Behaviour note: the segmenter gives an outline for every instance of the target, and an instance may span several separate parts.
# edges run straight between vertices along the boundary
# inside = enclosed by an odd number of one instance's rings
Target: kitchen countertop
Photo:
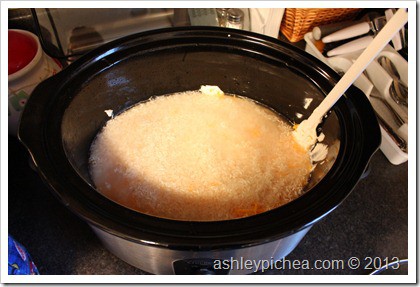
[[[408,257],[408,164],[406,163],[394,167],[379,150],[372,158],[370,166],[371,170],[367,177],[361,180],[348,197],[337,209],[316,224],[312,228],[296,248],[286,259],[290,262],[298,259],[301,263],[300,268],[287,268],[283,270],[270,270],[262,274],[367,274],[373,271],[361,268],[350,269],[347,264],[350,257],[358,257],[362,266],[368,266],[369,260],[392,260],[393,256],[403,259]],[[138,274],[148,274],[133,267],[114,256],[103,247],[88,225],[64,207],[52,194],[29,164],[29,154],[15,137],[9,136],[8,140],[9,148],[9,234],[26,247],[33,258],[41,274],[67,275]],[[332,268],[321,270],[303,268],[305,260],[312,263],[316,260],[344,260],[344,268]],[[407,265],[402,265],[398,270],[393,270],[392,274],[407,274]]]

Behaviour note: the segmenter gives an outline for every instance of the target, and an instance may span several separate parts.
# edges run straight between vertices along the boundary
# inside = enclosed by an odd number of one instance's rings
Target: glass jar
[[[240,9],[236,8],[232,8],[228,10],[227,11],[227,18],[226,27],[231,28],[239,29],[243,29],[244,27],[244,12]]]
[[[227,14],[228,16],[227,10],[228,12],[229,8],[216,8],[217,15],[220,28],[221,27],[226,27],[227,19]]]

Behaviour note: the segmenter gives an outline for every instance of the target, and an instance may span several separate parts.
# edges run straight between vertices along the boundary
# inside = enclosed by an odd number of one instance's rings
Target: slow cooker
[[[128,209],[106,198],[96,191],[88,170],[89,149],[93,139],[109,118],[105,110],[120,112],[139,102],[157,96],[197,89],[203,84],[219,86],[223,91],[252,99],[272,109],[285,117],[292,123],[298,123],[307,117],[339,80],[339,76],[325,64],[295,47],[269,37],[240,30],[211,27],[183,27],[158,30],[131,35],[106,44],[80,58],[61,72],[38,85],[27,102],[19,127],[19,138],[29,151],[40,175],[56,196],[64,205],[88,223],[108,249],[123,260],[147,272],[158,274],[244,274],[252,271],[239,268],[215,268],[215,262],[222,260],[279,260],[292,251],[310,228],[314,224],[332,211],[348,196],[363,174],[371,157],[380,145],[380,130],[373,110],[368,100],[360,90],[351,86],[324,119],[318,130],[325,135],[324,143],[330,147],[327,158],[316,166],[305,192],[301,197],[281,207],[256,215],[240,219],[208,222],[180,221],[154,217]],[[308,107],[307,98],[312,102]]]

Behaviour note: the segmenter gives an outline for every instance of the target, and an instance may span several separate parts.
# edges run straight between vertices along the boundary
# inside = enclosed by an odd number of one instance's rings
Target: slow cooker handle
[[[18,139],[23,143],[30,153],[36,166],[40,156],[44,153],[43,144],[43,138],[48,136],[44,131],[45,125],[44,123],[48,117],[46,115],[51,108],[51,104],[61,83],[62,83],[66,74],[66,73],[62,71],[38,84],[31,94],[26,104],[21,116],[18,131]]]
[[[351,101],[358,111],[358,116],[360,120],[360,124],[362,127],[363,137],[366,141],[364,144],[365,147],[362,155],[362,159],[368,163],[373,154],[379,149],[381,142],[381,133],[379,124],[374,110],[370,102],[366,96],[362,91],[357,88],[352,86],[350,89],[352,89],[351,93],[349,93],[351,96]],[[368,168],[366,167],[364,174]]]

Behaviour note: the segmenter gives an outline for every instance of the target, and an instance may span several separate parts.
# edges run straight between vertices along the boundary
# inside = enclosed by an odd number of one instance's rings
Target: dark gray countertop
[[[316,260],[342,260],[346,262],[352,257],[357,257],[361,262],[361,267],[352,270],[345,264],[344,268],[321,270],[294,268],[283,270],[270,270],[263,274],[367,274],[373,271],[361,268],[368,265],[370,258],[383,261],[397,257],[401,259],[408,258],[408,163],[397,166],[390,164],[383,154],[379,151],[372,157],[370,174],[358,184],[348,198],[335,210],[314,226],[297,247],[286,259],[291,261],[296,260],[312,262]],[[31,169],[28,162],[29,156],[24,147],[13,137],[9,137],[9,233],[27,248],[41,273],[46,274],[80,275],[123,274],[144,274],[146,273],[129,265],[116,257],[104,248],[88,226],[64,207],[49,191],[36,172]],[[401,266],[400,270],[394,270],[392,274],[407,274],[407,266]]]

